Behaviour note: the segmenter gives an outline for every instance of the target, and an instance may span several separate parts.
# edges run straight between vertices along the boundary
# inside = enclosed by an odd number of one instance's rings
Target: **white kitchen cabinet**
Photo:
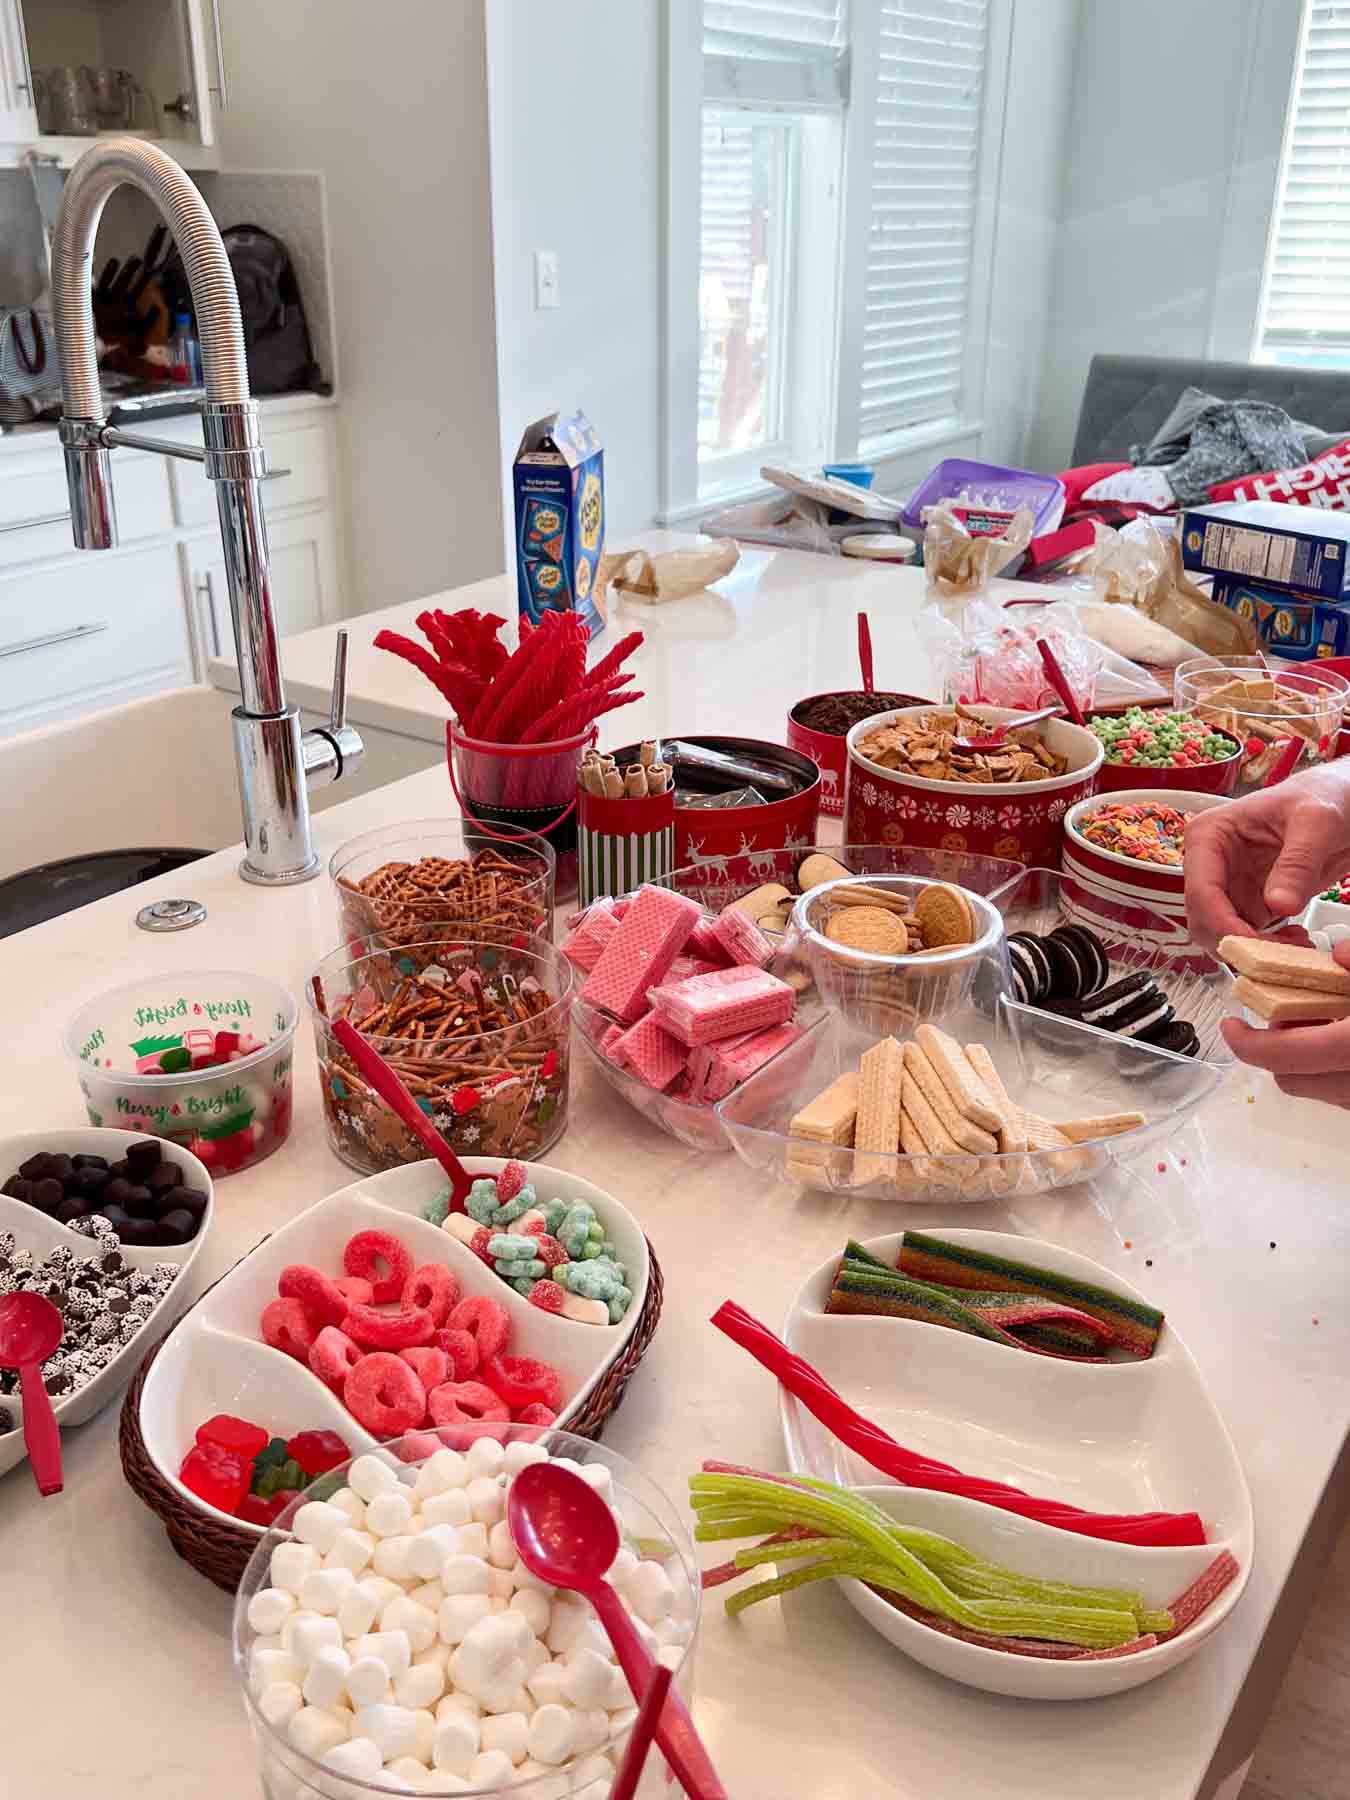
[[[46,441],[40,449],[11,455],[0,466],[0,567],[69,554],[74,549],[64,466],[59,448]],[[168,478],[163,459],[147,454],[120,450],[112,452],[113,489],[120,544],[168,534],[174,526]]]
[[[326,509],[268,518],[272,595],[279,634],[284,635],[314,628],[337,616],[337,554],[332,516]],[[217,534],[187,541],[183,547],[199,673],[211,657],[233,653],[233,637],[223,551]]]
[[[69,166],[93,139],[70,131],[68,121],[53,115],[61,101],[52,98],[51,70],[60,68],[125,71],[132,77],[128,115],[91,118],[101,136],[127,131],[155,142],[190,168],[217,166],[218,116],[229,99],[217,0],[0,0],[0,162],[15,163],[32,147]]]

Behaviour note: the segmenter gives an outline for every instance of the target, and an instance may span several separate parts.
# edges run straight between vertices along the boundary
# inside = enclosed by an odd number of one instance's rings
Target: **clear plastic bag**
[[[1100,678],[1107,663],[1123,665],[1122,674],[1137,667],[1113,656],[1082,632],[1075,607],[1066,601],[1039,606],[1017,605],[1008,609],[1001,600],[985,599],[968,604],[959,622],[931,609],[920,618],[919,632],[945,696],[972,704],[979,703],[1028,711],[1056,701],[1036,644],[1043,637],[1052,649],[1080,706],[1087,708],[1095,703]],[[1144,670],[1137,670],[1139,688],[1154,687]]]
[[[942,600],[969,599],[982,593],[990,580],[1018,556],[1030,541],[1034,527],[1033,514],[1024,506],[1017,511],[1004,536],[972,535],[954,510],[954,501],[942,501],[925,510],[924,560],[929,598]]]

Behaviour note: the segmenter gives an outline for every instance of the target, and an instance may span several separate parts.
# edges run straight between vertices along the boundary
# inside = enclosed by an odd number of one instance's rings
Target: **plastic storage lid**
[[[62,915],[88,903],[131,888],[208,856],[211,851],[185,848],[132,848],[81,855],[41,864],[0,881],[0,937],[7,936]]]
[[[896,563],[908,563],[916,556],[917,546],[911,539],[892,533],[866,533],[843,538],[840,548],[843,555],[859,558]]]

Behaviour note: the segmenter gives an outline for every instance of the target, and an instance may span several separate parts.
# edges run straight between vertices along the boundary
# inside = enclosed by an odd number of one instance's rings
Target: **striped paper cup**
[[[646,882],[662,882],[674,868],[675,814],[673,787],[662,794],[619,798],[599,797],[579,787],[577,804],[578,900],[585,907],[601,896],[624,896]]]

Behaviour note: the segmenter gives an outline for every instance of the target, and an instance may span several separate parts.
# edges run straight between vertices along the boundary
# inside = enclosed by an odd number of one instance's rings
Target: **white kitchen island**
[[[995,1699],[931,1676],[868,1631],[837,1591],[824,1585],[760,1606],[733,1625],[709,1595],[695,1667],[696,1716],[735,1800],[849,1800],[1035,1796],[1037,1800],[1232,1800],[1317,1577],[1316,1559],[1345,1514],[1350,1397],[1345,1115],[1281,1097],[1266,1078],[1241,1070],[1137,1179],[998,1206],[896,1208],[766,1186],[733,1158],[690,1153],[631,1111],[576,1060],[570,1126],[549,1159],[616,1193],[647,1229],[667,1277],[663,1324],[605,1438],[675,1497],[704,1457],[780,1467],[776,1397],[769,1378],[706,1323],[728,1296],[777,1327],[803,1278],[852,1235],[956,1222],[1045,1236],[1096,1258],[1146,1290],[1185,1337],[1237,1444],[1256,1508],[1256,1564],[1233,1619],[1180,1671],[1121,1698],[1069,1706]],[[127,1489],[117,1460],[116,1407],[65,1438],[66,1492],[43,1503],[23,1465],[0,1482],[5,1704],[0,1793],[21,1800],[97,1793],[105,1800],[244,1800],[259,1790],[229,1654],[229,1601],[174,1556],[158,1522]],[[725,731],[781,738],[788,703],[808,692],[855,684],[853,613],[864,603],[872,616],[880,683],[931,692],[912,629],[922,583],[885,569],[752,549],[721,592],[658,610],[622,605],[604,643],[636,624],[650,633],[636,668],[648,699],[614,722],[624,731]],[[253,966],[302,993],[310,967],[338,938],[327,880],[273,893],[244,886],[228,850],[175,876],[0,943],[11,1028],[0,1098],[0,1131],[52,1130],[83,1122],[78,1092],[59,1037],[68,1015],[95,990],[167,966]],[[195,1277],[209,1283],[265,1234],[351,1176],[325,1146],[310,1032],[297,1035],[295,1132],[272,1160],[218,1185],[215,1227]],[[393,729],[417,716],[433,738],[444,715],[420,676],[363,645],[370,618],[353,623],[353,715]],[[454,811],[443,767],[434,767],[318,816],[320,853],[371,827]],[[208,921],[180,937],[146,937],[131,922],[144,900],[184,891],[208,905]],[[325,684],[332,650],[313,632],[284,646],[295,698]],[[442,601],[510,612],[503,583],[468,589]]]

